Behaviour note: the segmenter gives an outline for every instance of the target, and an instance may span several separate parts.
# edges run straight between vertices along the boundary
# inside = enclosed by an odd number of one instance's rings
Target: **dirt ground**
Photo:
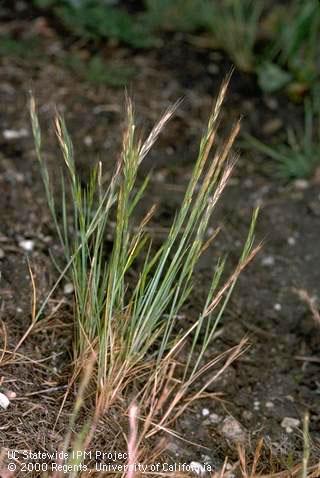
[[[285,469],[301,460],[303,444],[301,429],[305,410],[310,412],[310,431],[313,462],[320,459],[320,407],[319,350],[320,328],[307,305],[295,290],[306,290],[311,298],[319,295],[320,269],[320,184],[318,175],[308,181],[287,183],[276,178],[274,163],[258,154],[241,152],[240,159],[213,222],[222,226],[221,235],[200,263],[190,310],[191,315],[201,307],[216,255],[228,252],[231,267],[239,256],[254,207],[260,204],[261,212],[257,227],[257,237],[264,240],[263,250],[241,277],[210,353],[217,353],[237,344],[243,336],[249,336],[250,348],[240,359],[233,363],[212,387],[212,393],[222,393],[223,400],[204,399],[188,411],[176,425],[176,429],[188,442],[174,438],[168,439],[168,451],[177,459],[212,463],[218,469],[227,455],[236,461],[237,454],[233,441],[224,433],[226,420],[234,419],[233,427],[240,426],[249,452],[261,436],[265,442],[265,471]],[[105,173],[110,171],[120,146],[124,115],[124,89],[85,82],[65,65],[63,59],[67,52],[75,48],[54,25],[43,19],[17,13],[14,18],[4,11],[1,18],[0,31],[24,39],[33,34],[37,39],[37,50],[21,56],[3,55],[0,59],[0,200],[1,336],[1,350],[6,349],[1,365],[0,386],[17,394],[8,409],[0,411],[0,447],[15,449],[55,449],[63,438],[70,408],[66,406],[57,425],[53,427],[66,387],[72,353],[71,300],[61,287],[50,302],[44,322],[35,328],[14,357],[10,354],[30,324],[32,292],[28,261],[35,277],[39,304],[58,277],[49,255],[49,248],[59,254],[59,246],[47,208],[35,154],[27,107],[29,89],[36,95],[43,131],[44,151],[52,172],[56,171],[61,160],[51,125],[56,107],[63,112],[75,147],[77,160],[84,177],[97,157],[103,161]],[[139,126],[145,133],[170,103],[183,96],[182,105],[143,166],[141,175],[153,169],[147,202],[160,204],[152,233],[160,238],[170,223],[194,164],[198,143],[218,87],[232,66],[220,53],[195,48],[182,35],[173,35],[165,39],[161,49],[139,52],[120,47],[103,46],[100,51],[106,59],[134,66],[136,73],[128,88],[134,99]],[[227,130],[240,113],[243,117],[242,129],[268,140],[275,134],[283,134],[288,123],[301,123],[301,108],[288,102],[284,96],[265,96],[258,89],[255,78],[235,72],[232,78],[221,124]],[[286,425],[285,418],[297,419],[296,426]],[[10,138],[9,130],[20,131],[17,139]]]

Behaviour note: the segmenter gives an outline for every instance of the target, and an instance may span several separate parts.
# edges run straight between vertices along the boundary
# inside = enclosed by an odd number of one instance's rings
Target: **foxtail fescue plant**
[[[96,356],[95,376],[99,398],[103,397],[104,407],[111,405],[128,390],[129,385],[138,380],[140,384],[136,399],[141,403],[148,403],[148,411],[144,410],[146,434],[154,424],[154,417],[166,402],[168,406],[157,427],[162,430],[172,419],[175,406],[186,398],[187,391],[196,380],[218,362],[217,358],[204,365],[204,355],[212,341],[218,324],[240,273],[260,247],[253,246],[257,210],[253,215],[251,226],[237,267],[230,277],[221,282],[226,259],[220,259],[216,264],[203,309],[194,324],[178,327],[179,312],[190,295],[193,285],[193,273],[199,258],[216,236],[208,237],[208,225],[219,198],[225,188],[235,163],[231,149],[239,128],[239,123],[235,124],[228,139],[213,151],[221,108],[227,87],[227,80],[222,86],[200,145],[198,157],[180,208],[177,212],[167,236],[160,247],[154,250],[145,228],[154,211],[153,206],[138,226],[133,223],[134,213],[146,189],[148,178],[138,187],[136,180],[139,167],[173,113],[177,105],[168,109],[144,142],[137,138],[132,105],[127,99],[127,126],[123,138],[122,152],[109,185],[105,188],[102,182],[102,163],[98,164],[93,170],[87,186],[83,187],[77,173],[72,144],[62,117],[57,114],[55,128],[66,168],[68,185],[64,173],[61,177],[62,195],[58,210],[47,165],[41,154],[41,134],[34,100],[32,97],[30,110],[37,155],[51,214],[64,251],[66,265],[60,276],[59,281],[67,273],[71,276],[74,287],[74,320],[75,324],[74,347],[75,362],[78,370],[93,352]],[[182,367],[182,380],[173,378],[178,367],[176,358],[187,342],[189,346],[186,363]],[[136,283],[129,282],[128,273],[139,256],[141,265],[138,271]],[[105,245],[106,232],[113,231],[113,246],[110,255],[106,258]],[[227,357],[224,367],[239,354],[241,347],[236,347]],[[199,397],[216,377],[215,373],[193,398]],[[70,192],[73,215],[69,219],[67,211],[67,196]],[[116,219],[114,229],[110,228],[111,216]],[[39,318],[43,310],[43,304],[35,319]],[[57,217],[60,210],[62,221]],[[180,411],[188,405],[187,400]]]

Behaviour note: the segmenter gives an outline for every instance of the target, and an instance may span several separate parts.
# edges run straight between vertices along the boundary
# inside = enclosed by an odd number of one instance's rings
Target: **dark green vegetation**
[[[97,354],[97,369],[98,394],[110,406],[144,368],[155,373],[154,388],[160,373],[186,340],[191,337],[192,346],[185,365],[182,398],[197,375],[202,376],[201,361],[212,339],[240,273],[260,247],[253,249],[256,210],[236,271],[221,285],[225,259],[218,259],[202,312],[196,323],[179,334],[175,332],[178,317],[192,290],[194,270],[202,255],[219,231],[207,236],[208,225],[219,198],[227,184],[234,163],[231,148],[240,126],[235,125],[223,148],[219,148],[211,155],[217,132],[220,111],[226,88],[225,83],[210,116],[206,132],[201,141],[197,160],[181,206],[162,245],[154,253],[146,231],[146,226],[154,213],[154,206],[149,210],[140,224],[134,227],[133,215],[139,202],[144,196],[148,177],[138,189],[135,184],[139,166],[152,147],[162,129],[172,116],[175,108],[168,109],[143,143],[136,136],[132,105],[128,102],[128,125],[124,136],[121,157],[108,187],[102,186],[102,162],[93,170],[87,188],[83,188],[76,168],[72,143],[61,116],[56,118],[56,132],[68,174],[73,206],[73,225],[69,226],[67,216],[67,182],[62,175],[62,224],[59,223],[55,199],[52,192],[52,181],[41,153],[41,133],[33,99],[31,99],[31,116],[37,154],[50,210],[65,256],[65,265],[59,281],[70,271],[76,299],[74,348],[76,364],[85,362],[87,355],[94,350]],[[114,210],[116,219],[111,257],[106,261],[104,239]],[[128,297],[128,275],[144,250],[145,257],[132,294]],[[41,317],[42,305],[34,321]]]
[[[319,164],[320,158],[320,131],[319,112],[314,108],[310,102],[305,100],[305,115],[303,128],[296,129],[288,127],[285,142],[272,144],[266,144],[251,136],[247,136],[248,146],[275,160],[278,164],[278,173],[280,178],[287,179],[310,178]]]
[[[240,70],[257,73],[261,88],[269,92],[285,88],[291,96],[297,99],[307,91],[312,90],[319,80],[320,18],[319,2],[315,0],[292,0],[288,5],[272,6],[264,0],[229,0],[222,2],[215,0],[144,0],[138,12],[131,14],[117,2],[108,2],[101,0],[32,0],[36,6],[52,14],[61,21],[65,28],[74,34],[88,41],[98,42],[107,39],[124,43],[135,48],[147,48],[160,46],[162,32],[185,32],[196,35],[199,41],[205,41],[209,47],[223,49]]]
[[[319,139],[316,127],[319,115],[320,67],[320,6],[317,0],[292,0],[286,5],[279,4],[271,5],[265,0],[229,0],[221,2],[217,0],[145,0],[141,2],[129,2],[94,0],[32,0],[35,11],[66,32],[73,38],[69,52],[55,59],[59,64],[68,68],[81,79],[95,85],[107,84],[116,87],[124,87],[134,80],[140,68],[130,62],[130,55],[115,63],[106,49],[122,45],[137,51],[142,49],[160,51],[167,39],[181,33],[185,41],[205,52],[224,51],[238,71],[255,79],[257,86],[266,94],[285,93],[289,99],[300,104],[303,111],[304,99],[309,97],[304,130],[298,130],[294,124],[285,124],[285,133],[273,136],[269,143],[251,138],[249,146],[276,160],[274,172],[284,180],[311,177],[319,163]],[[39,54],[40,46],[34,36],[23,39],[7,34],[1,37],[0,55],[26,59]]]

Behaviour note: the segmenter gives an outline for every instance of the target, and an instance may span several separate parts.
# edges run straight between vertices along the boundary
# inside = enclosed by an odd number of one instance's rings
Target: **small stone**
[[[250,420],[253,418],[253,413],[249,410],[244,410],[242,414],[242,415],[244,419],[249,421]]]
[[[210,63],[207,68],[208,72],[211,74],[216,75],[218,74],[220,70],[219,66],[215,63]]]
[[[309,182],[305,179],[296,179],[293,184],[296,189],[299,190],[304,190],[308,189],[309,185]]]
[[[213,235],[216,231],[217,230],[212,227],[209,227],[207,230],[207,237],[212,237]]]
[[[261,261],[261,264],[266,267],[271,267],[275,264],[275,260],[273,256],[269,255],[270,256],[264,256]]]
[[[85,145],[88,147],[92,146],[93,142],[93,140],[91,136],[87,135],[86,137],[85,135],[84,141],[83,139]]]
[[[8,390],[7,392],[6,390],[6,395],[8,399],[12,399],[16,398],[17,394],[16,396],[16,392]]]
[[[287,240],[287,241],[290,246],[294,246],[296,243],[296,239],[293,237],[289,237]]]
[[[254,410],[259,410],[260,408],[260,401],[256,400],[254,402]]]
[[[281,311],[282,308],[281,304],[277,303],[275,304],[274,305],[274,309],[277,311]]]
[[[31,252],[34,248],[34,241],[32,240],[22,240],[20,241],[19,242],[19,246],[23,249],[28,252]]]
[[[14,179],[19,183],[23,183],[25,180],[25,178],[23,174],[21,173],[16,172],[15,174],[14,172]]]
[[[267,106],[270,110],[276,110],[279,106],[278,101],[274,98],[270,97],[266,97],[265,100],[264,100]]]
[[[267,401],[265,404],[266,408],[270,409],[273,408],[274,408],[274,403],[270,401]]]
[[[3,249],[0,248],[0,260],[4,258],[5,257],[5,253],[4,253]]]
[[[254,183],[252,179],[250,178],[246,178],[243,182],[243,186],[246,188],[251,189],[254,185]]]
[[[0,394],[0,407],[6,410],[8,407],[10,403],[9,399],[8,398],[5,394],[1,393]]]
[[[290,417],[284,417],[281,423],[281,427],[285,428],[287,433],[292,433],[294,428],[295,428],[299,427],[300,423],[300,421],[301,420]]]
[[[20,130],[7,129],[3,131],[3,135],[6,140],[11,140],[23,138],[28,136],[28,130],[25,128],[18,129]]]
[[[204,417],[207,417],[210,413],[209,409],[205,408],[203,408],[201,414],[202,412],[202,416]]]
[[[166,174],[162,171],[157,171],[159,172],[155,173],[154,178],[155,182],[162,183],[164,183],[166,178]]]
[[[221,422],[222,418],[222,417],[215,413],[211,413],[209,416],[210,423],[215,424],[217,424]]]
[[[72,283],[68,283],[64,285],[64,294],[69,295],[73,293],[74,291],[74,287]]]
[[[206,467],[202,464],[198,462],[194,461],[193,460],[190,464],[190,467],[192,471],[198,475],[204,475],[206,472]]]
[[[221,433],[228,439],[234,442],[239,443],[243,443],[246,439],[246,434],[241,425],[237,420],[232,417],[226,417],[223,422],[221,429]]]

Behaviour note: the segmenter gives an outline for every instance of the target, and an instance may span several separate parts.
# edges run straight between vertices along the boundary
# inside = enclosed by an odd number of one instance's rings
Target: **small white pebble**
[[[222,418],[222,417],[215,413],[211,413],[209,416],[209,419],[212,424],[216,424],[221,422]]]
[[[289,237],[287,240],[287,241],[290,246],[294,246],[296,243],[296,239],[293,237]]]
[[[256,400],[254,402],[254,410],[259,410],[260,408],[260,401]]]
[[[300,420],[295,418],[289,417],[284,417],[281,423],[281,427],[286,429],[287,434],[288,433],[292,433],[293,429],[299,427],[300,423]]]
[[[72,283],[68,283],[64,285],[64,294],[69,295],[73,293],[74,292],[74,288]]]
[[[91,136],[87,135],[88,136],[85,136],[84,140],[84,144],[88,147],[92,146],[93,142],[93,140]]]
[[[23,311],[24,310],[20,307],[17,307],[16,310],[17,313],[22,313]]]
[[[206,415],[207,417],[210,413],[209,409],[205,408],[203,408],[202,411],[202,416],[206,417]]]
[[[19,183],[23,183],[25,179],[23,174],[21,173],[15,173],[14,176],[15,180]]]
[[[198,462],[194,461],[193,460],[190,464],[191,470],[195,473],[199,475],[202,475],[206,473],[206,467],[202,464]]]
[[[6,390],[6,395],[8,399],[12,399],[16,398],[17,394],[16,396],[16,392],[8,390],[7,392]]]
[[[221,432],[225,437],[227,439],[237,443],[243,443],[246,439],[246,434],[240,423],[237,420],[230,416],[225,418],[222,424],[221,431],[220,429]]]
[[[8,407],[10,403],[9,399],[8,398],[5,394],[1,393],[0,394],[0,407],[6,410]]]
[[[3,135],[5,139],[10,140],[19,139],[23,137],[27,137],[28,135],[28,130],[25,128],[18,129],[20,130],[7,129],[3,131]]]
[[[166,178],[166,174],[162,171],[159,171],[154,174],[154,179],[155,181],[160,183],[164,183]]]
[[[265,404],[266,408],[270,408],[268,409],[274,408],[274,403],[270,401],[267,401]]]
[[[269,255],[262,258],[261,263],[262,265],[267,267],[271,267],[275,264],[275,260],[273,256]]]
[[[303,179],[298,179],[294,181],[294,187],[298,190],[306,190],[309,186],[309,182],[307,180]]]
[[[19,246],[23,249],[28,252],[31,252],[34,248],[34,241],[32,240],[22,240],[20,241],[19,242]]]
[[[243,183],[244,187],[247,188],[252,188],[254,184],[252,179],[250,178],[246,178]]]
[[[243,418],[246,420],[251,420],[253,416],[253,413],[252,412],[248,410],[244,410],[242,414]]]
[[[277,303],[275,305],[274,303],[274,308],[276,311],[280,311],[282,308],[281,304]]]

